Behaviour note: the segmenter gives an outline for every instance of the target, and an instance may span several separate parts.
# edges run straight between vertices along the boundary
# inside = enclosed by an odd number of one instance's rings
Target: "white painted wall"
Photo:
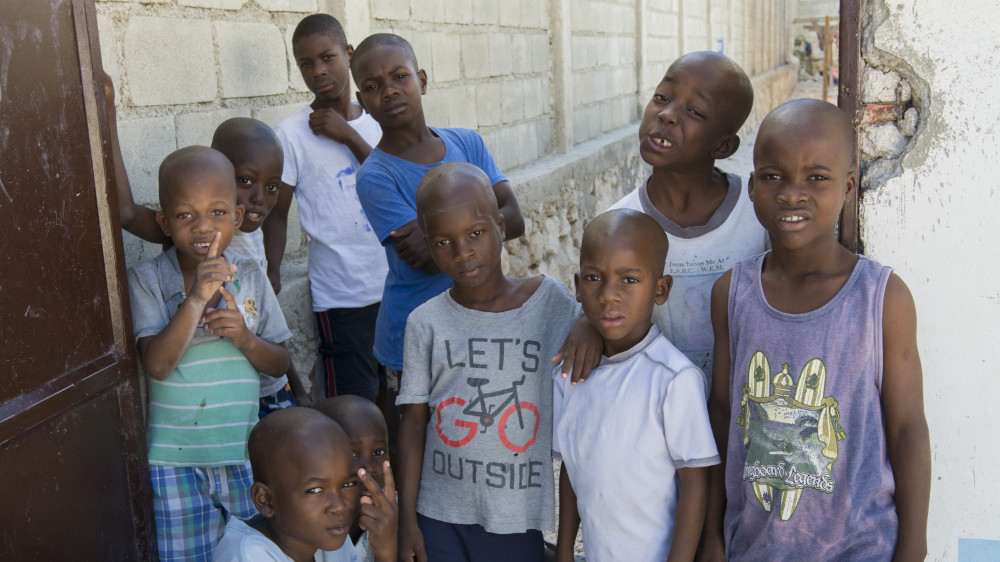
[[[943,1],[892,0],[888,19],[876,30],[874,46],[906,61],[929,85],[930,103],[925,126],[903,163],[903,174],[864,194],[862,205],[862,238],[869,256],[893,267],[909,286],[917,303],[919,343],[923,362],[925,404],[932,444],[933,476],[929,533],[931,560],[959,560],[959,539],[1000,539],[1000,482],[995,471],[1000,464],[998,400],[1000,396],[1000,372],[995,368],[1000,358],[1000,221],[998,134],[997,72],[993,61],[1000,48],[994,25],[1000,15],[997,3],[989,0]],[[1000,555],[1000,543],[990,543],[998,547],[989,556]],[[966,549],[961,560],[974,560]]]

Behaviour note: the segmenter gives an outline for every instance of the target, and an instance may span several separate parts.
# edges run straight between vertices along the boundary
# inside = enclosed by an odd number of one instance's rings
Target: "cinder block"
[[[499,21],[500,25],[509,26],[520,26],[520,15],[521,5],[518,0],[505,0],[499,2]]]
[[[539,157],[545,156],[550,154],[554,151],[553,130],[553,124],[552,119],[546,117],[535,122],[535,126],[537,143],[537,148]]]
[[[548,26],[548,2],[541,0],[520,0],[520,27],[525,28],[539,28],[546,29]]]
[[[572,66],[573,70],[581,70],[589,68],[591,65],[589,57],[589,38],[584,36],[575,36],[571,38],[571,44]]]
[[[384,19],[405,21],[410,18],[410,4],[409,0],[377,0],[379,1],[370,2],[371,14],[374,19]]]
[[[518,33],[511,36],[511,49],[510,56],[512,60],[512,72],[515,73],[527,74],[532,72],[531,41],[531,36],[524,33]]]
[[[594,100],[593,83],[594,80],[591,72],[582,72],[573,74],[573,103],[577,106],[583,105],[589,103]]]
[[[518,160],[520,165],[526,164],[534,161],[539,158],[538,149],[538,140],[536,136],[535,127],[533,123],[525,123],[517,127],[519,154]]]
[[[443,21],[444,17],[445,8],[443,0],[416,0],[411,5],[411,19],[419,21],[438,22]],[[398,15],[392,19],[400,19]]]
[[[259,108],[252,111],[252,117],[263,122],[273,129],[282,120],[300,110],[310,102],[312,98],[303,98],[303,101],[299,103]]]
[[[177,146],[182,147],[197,145],[210,146],[215,130],[223,121],[235,117],[251,117],[251,112],[249,108],[239,108],[237,109],[223,109],[205,112],[194,112],[181,114],[176,117],[177,139]]]
[[[427,32],[411,31],[406,31],[401,33],[410,43],[413,49],[417,59],[419,68],[424,69],[431,80],[433,80],[434,72],[431,43],[431,34]]]
[[[129,95],[132,104],[142,106],[190,103],[215,100],[217,93],[217,84],[211,25],[205,20],[135,16],[127,22],[123,44],[125,74],[127,78]]]
[[[431,77],[434,82],[438,83],[454,81],[461,79],[461,59],[460,55],[461,43],[460,37],[449,33],[437,33],[432,36],[431,43],[431,54],[435,75]]]
[[[479,122],[476,109],[476,87],[470,84],[464,84],[449,88],[447,94],[450,127],[462,127],[476,130],[479,126]]]
[[[269,11],[297,12],[304,13],[311,13],[317,11],[317,4],[316,0],[256,0],[256,3],[262,8]]]
[[[108,16],[98,12],[97,17],[98,33],[101,46],[101,54],[102,64],[105,71],[110,77],[114,85],[116,103],[121,97],[122,88],[120,83],[121,79],[120,68],[118,58],[118,47],[120,43],[116,34],[113,20]]]
[[[512,65],[510,53],[511,40],[509,35],[504,33],[496,33],[489,36],[489,47],[490,75],[495,76],[504,76],[511,73]]]
[[[119,121],[118,126],[119,138],[123,157],[134,200],[138,203],[158,209],[158,173],[159,165],[165,157],[177,149],[174,121],[172,117],[153,118]]]
[[[550,54],[551,50],[547,34],[541,33],[532,37],[531,43],[532,71],[536,73],[547,73],[549,69],[551,58]]]
[[[500,124],[502,121],[501,92],[501,86],[497,83],[488,83],[475,86],[476,96],[476,110],[479,127],[487,127]]]
[[[472,23],[473,19],[473,0],[445,0],[441,22],[442,21],[446,23]]]
[[[591,10],[592,2],[586,1],[574,3],[571,13],[571,28],[573,32],[584,31],[590,31],[594,28],[591,24]]]
[[[465,78],[484,78],[490,76],[489,38],[486,34],[478,33],[461,34],[461,49],[462,67]]]
[[[473,23],[480,24],[496,24],[499,20],[499,3],[495,0],[473,0]]]
[[[426,123],[430,126],[441,127],[451,127],[448,103],[447,92],[448,88],[438,87],[436,85],[428,88],[428,93],[422,99],[421,103],[425,118]]]
[[[523,117],[527,119],[531,119],[539,116],[543,113],[546,99],[546,93],[543,89],[543,78],[536,78],[524,81],[523,86],[524,90],[523,99],[524,113]]]
[[[257,96],[283,93],[288,90],[288,69],[285,42],[277,26],[267,23],[221,22],[214,23],[219,49],[219,56],[221,91],[224,98]]]
[[[177,3],[183,6],[188,6],[202,8],[234,10],[239,10],[247,0],[179,0]]]
[[[520,164],[519,159],[520,153],[518,145],[518,141],[517,127],[503,127],[497,133],[497,148],[490,147],[493,156],[501,170],[506,171],[516,167]]]
[[[307,92],[309,91],[303,80],[294,55],[292,43],[292,37],[294,33],[295,26],[291,25],[284,31],[284,39],[287,56],[288,76],[288,83],[293,90],[301,92]]]
[[[613,106],[618,105],[616,100],[609,100],[599,105],[600,121],[600,133],[601,133],[611,130],[615,125],[613,110]]]
[[[510,79],[503,82],[501,90],[501,97],[502,119],[505,124],[510,124],[515,123],[523,119],[524,115],[524,106],[525,102],[523,84],[518,80]]]

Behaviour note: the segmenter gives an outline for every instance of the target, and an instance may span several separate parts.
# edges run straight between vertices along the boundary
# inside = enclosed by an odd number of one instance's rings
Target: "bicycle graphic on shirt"
[[[532,403],[518,400],[517,386],[523,385],[526,375],[522,375],[520,380],[513,382],[509,388],[485,393],[483,387],[489,383],[490,379],[469,377],[466,382],[477,391],[477,395],[470,403],[459,397],[452,397],[444,400],[436,407],[436,429],[439,437],[446,444],[452,447],[462,447],[474,438],[480,425],[482,429],[477,433],[485,433],[496,423],[499,437],[504,446],[515,453],[525,453],[535,441],[537,437],[540,419],[538,408]],[[467,431],[457,439],[450,438],[442,428],[442,413],[447,407],[449,416],[455,416],[454,426]],[[461,415],[472,417],[478,421],[457,418],[458,414],[450,406],[464,407],[461,411]],[[533,415],[534,419],[529,438],[525,418],[531,423],[530,417],[526,413]],[[511,417],[516,413],[517,425],[509,428],[507,423],[513,423]],[[498,403],[490,404],[490,399],[498,398],[505,397]],[[502,413],[497,421],[498,412]]]

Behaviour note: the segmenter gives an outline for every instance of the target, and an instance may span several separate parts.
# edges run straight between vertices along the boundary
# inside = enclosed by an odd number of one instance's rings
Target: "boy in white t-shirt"
[[[338,20],[326,14],[313,14],[300,21],[292,36],[293,54],[307,87],[316,95],[313,102],[275,127],[285,155],[279,196],[271,216],[263,227],[268,263],[268,275],[277,293],[281,289],[280,268],[286,242],[288,213],[293,195],[298,199],[301,225],[308,236],[308,269],[313,307],[319,326],[322,352],[330,395],[353,394],[374,400],[385,380],[374,354],[374,328],[388,266],[383,250],[360,205],[355,188],[355,174],[381,136],[381,128],[353,99],[349,66],[353,51]]]
[[[702,372],[661,334],[651,319],[654,304],[663,304],[671,290],[672,278],[661,273],[669,241],[654,219],[635,210],[619,209],[600,214],[586,229],[581,246],[580,271],[575,277],[577,300],[582,303],[585,316],[604,341],[604,356],[585,384],[575,385],[561,376],[560,366],[554,367],[553,453],[563,461],[559,487],[560,503],[557,561],[573,561],[573,544],[582,521],[585,554],[589,562],[621,560],[637,561],[690,560],[694,558],[706,510],[708,489],[708,466],[720,463],[708,418]]]

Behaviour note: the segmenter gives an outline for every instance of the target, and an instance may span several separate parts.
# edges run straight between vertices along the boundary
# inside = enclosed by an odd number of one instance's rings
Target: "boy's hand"
[[[323,135],[341,143],[344,145],[350,136],[356,134],[354,130],[341,114],[332,109],[325,108],[311,112],[309,119],[309,125],[313,133],[317,135]]]
[[[603,352],[603,340],[599,333],[591,325],[584,315],[574,326],[557,354],[552,358],[552,363],[563,362],[561,372],[563,379],[571,374],[571,384],[575,385],[579,382],[586,380],[592,370],[598,366]]]
[[[203,319],[205,329],[216,336],[229,338],[237,348],[242,349],[249,343],[253,335],[246,326],[244,318],[237,306],[231,293],[221,286],[219,291],[225,299],[227,305],[227,309],[206,309]]]
[[[384,461],[383,470],[385,485],[384,489],[380,487],[371,475],[363,469],[358,469],[358,474],[365,486],[371,492],[371,496],[362,496],[359,520],[359,526],[369,532],[369,542],[376,562],[387,562],[393,560],[397,552],[397,536],[398,512],[395,483],[390,467],[389,461]]]
[[[427,556],[425,550],[423,536],[415,520],[410,522],[400,521],[398,531],[398,561],[401,562],[427,562]]]
[[[398,256],[409,266],[414,269],[422,269],[429,264],[433,263],[430,251],[416,220],[414,220],[394,231],[390,232],[389,237],[393,242]]]
[[[225,282],[232,281],[232,276],[237,270],[236,266],[228,264],[224,258],[219,255],[219,246],[221,238],[221,233],[217,232],[212,241],[206,259],[197,267],[191,293],[188,298],[194,298],[198,303],[206,304],[213,298]]]

